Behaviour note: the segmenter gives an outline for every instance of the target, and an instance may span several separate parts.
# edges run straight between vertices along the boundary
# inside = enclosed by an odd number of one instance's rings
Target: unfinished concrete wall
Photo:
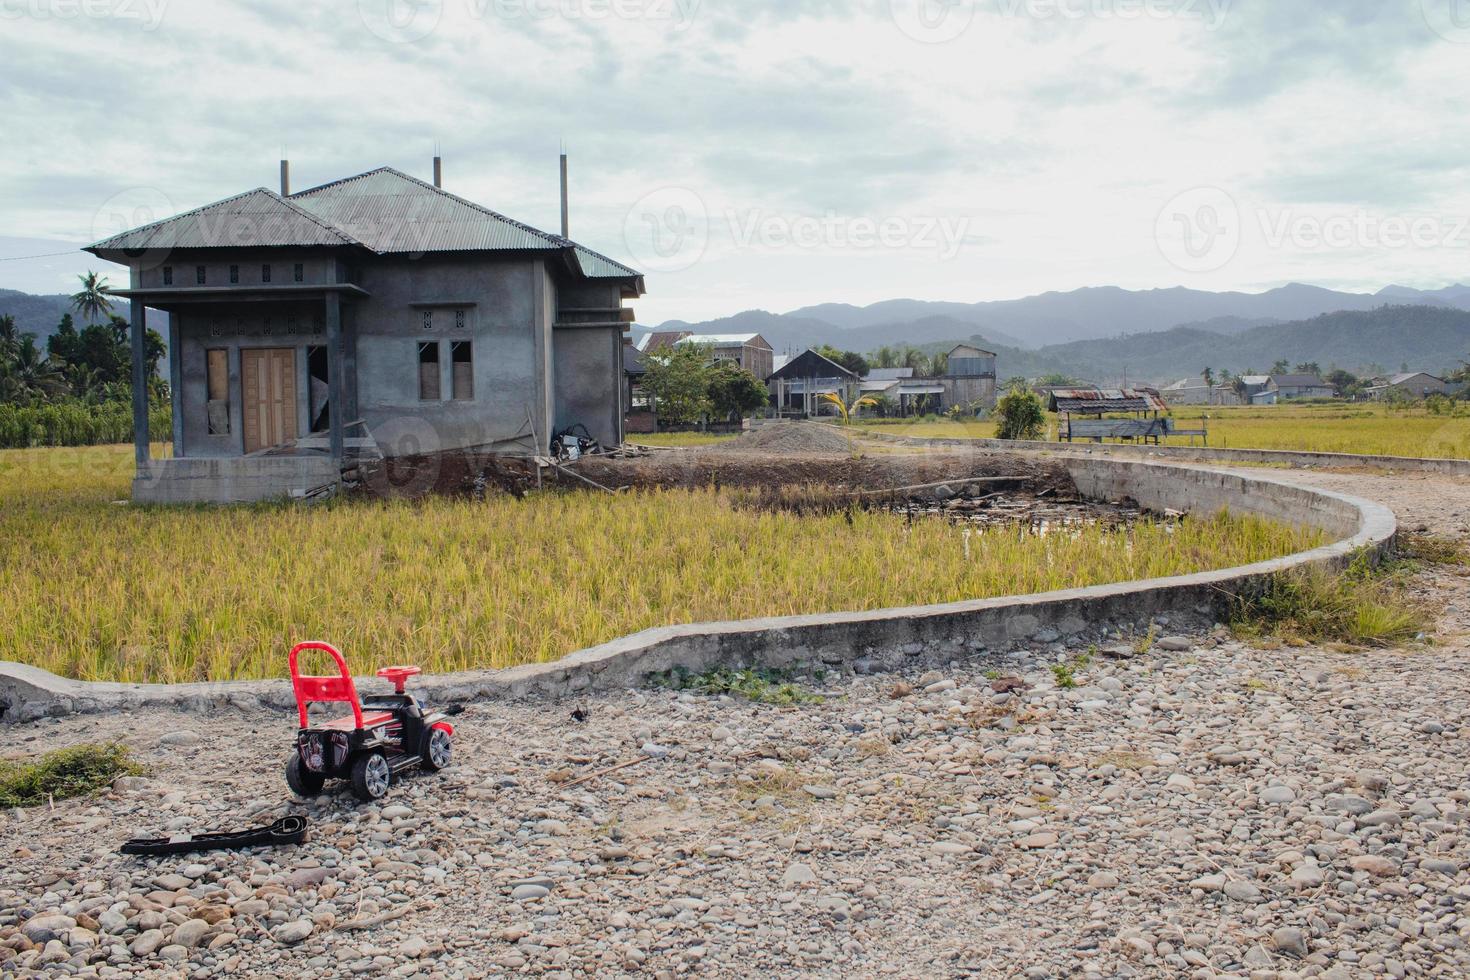
[[[607,328],[572,328],[555,330],[555,352],[556,430],[564,430],[576,424],[584,425],[592,436],[604,445],[618,445],[622,440],[621,383],[622,379],[621,362],[622,335],[620,330]]]
[[[577,424],[585,425],[592,437],[605,445],[616,445],[622,442],[624,413],[623,326],[618,320],[622,306],[621,285],[604,282],[563,282],[558,287],[554,337],[555,428],[561,431]]]
[[[320,301],[296,303],[250,303],[206,305],[181,309],[171,315],[181,368],[179,389],[174,396],[174,407],[182,433],[181,456],[206,459],[239,456],[244,452],[243,395],[241,384],[241,351],[249,349],[284,348],[295,351],[297,433],[305,436],[310,430],[310,381],[307,356],[311,348],[326,345],[323,307]],[[224,350],[227,362],[229,379],[228,431],[211,434],[207,406],[207,359],[209,350]]]
[[[384,258],[363,264],[359,283],[372,297],[357,304],[354,324],[357,408],[388,456],[479,446],[513,447],[517,436],[529,432],[528,415],[540,419],[545,388],[540,333],[546,326],[537,301],[546,286],[540,261],[465,257]],[[473,398],[457,400],[453,397],[451,345],[469,341],[473,360]],[[439,344],[440,392],[436,399],[421,399],[419,352],[422,343]]]

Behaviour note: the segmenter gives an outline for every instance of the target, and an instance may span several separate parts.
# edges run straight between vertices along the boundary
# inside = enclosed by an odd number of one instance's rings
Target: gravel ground
[[[405,778],[380,806],[359,806],[342,792],[308,803],[292,799],[279,773],[295,729],[289,716],[148,714],[58,720],[5,731],[13,751],[124,737],[151,771],[97,798],[0,816],[0,973],[292,976],[374,975],[468,977],[519,970],[558,975],[1267,976],[1470,976],[1470,797],[1465,780],[1470,717],[1470,580],[1439,569],[1416,576],[1415,586],[1444,612],[1435,648],[1363,653],[1258,650],[1216,635],[1166,638],[1144,655],[1122,648],[1073,667],[1079,687],[1061,688],[1051,666],[1083,653],[1054,646],[945,664],[920,657],[902,674],[830,676],[815,682],[823,703],[781,706],[663,691],[630,692],[564,704],[481,704],[458,718],[457,763],[443,774]],[[1463,535],[1470,530],[1470,487],[1443,479],[1287,473],[1288,477],[1378,498],[1398,509],[1407,526]],[[304,847],[150,860],[116,855],[124,837],[260,825],[289,812],[308,816],[312,836]],[[640,764],[574,787],[569,780],[638,757]]]

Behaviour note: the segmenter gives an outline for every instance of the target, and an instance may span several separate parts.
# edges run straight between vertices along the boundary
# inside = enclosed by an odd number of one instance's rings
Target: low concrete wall
[[[295,498],[336,483],[341,475],[331,458],[320,456],[253,456],[224,458],[181,458],[153,460],[140,464],[133,485],[132,502],[143,504],[226,504],[249,503],[281,498]]]
[[[864,437],[915,447],[970,448],[1009,451],[1042,451],[1119,457],[1129,459],[1147,459],[1276,465],[1297,468],[1366,468],[1470,477],[1470,459],[1407,457],[1337,453],[1124,444],[1059,443],[1042,441],[1012,441],[989,439],[962,439],[906,437],[869,429],[863,431]]]
[[[420,686],[439,703],[531,695],[549,696],[638,685],[651,673],[679,666],[698,672],[717,666],[780,666],[801,663],[847,664],[860,659],[888,665],[922,653],[957,655],[1098,634],[1102,629],[1139,628],[1164,615],[1176,629],[1214,624],[1232,597],[1260,587],[1271,575],[1306,564],[1342,564],[1360,549],[1380,550],[1389,546],[1397,530],[1393,514],[1382,505],[1338,494],[1301,488],[1262,477],[1080,456],[1064,460],[1080,490],[1102,500],[1131,499],[1148,508],[1210,513],[1225,508],[1325,530],[1335,541],[1313,551],[1238,568],[1025,596],[866,612],[845,612],[656,628],[576,653],[555,663],[426,678]],[[0,720],[25,721],[42,717],[163,705],[201,711],[226,706],[287,708],[293,704],[289,685],[281,681],[169,685],[102,684],[66,680],[28,666],[0,663]]]

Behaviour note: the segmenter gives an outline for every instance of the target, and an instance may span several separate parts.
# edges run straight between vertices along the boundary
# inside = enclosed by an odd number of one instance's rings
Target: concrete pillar
[[[132,299],[130,305],[130,331],[132,366],[132,397],[135,454],[136,462],[141,466],[150,460],[148,411],[147,373],[145,361],[146,311],[142,300]],[[176,398],[173,403],[175,415],[179,414],[179,405]]]
[[[169,381],[172,410],[172,428],[173,456],[178,459],[184,457],[184,431],[182,349],[182,325],[180,315],[176,312],[170,315],[169,328]]]
[[[325,313],[329,366],[329,438],[330,452],[334,461],[340,463],[344,455],[344,439],[345,407],[343,398],[344,382],[343,376],[344,362],[340,294],[330,290],[325,297]]]

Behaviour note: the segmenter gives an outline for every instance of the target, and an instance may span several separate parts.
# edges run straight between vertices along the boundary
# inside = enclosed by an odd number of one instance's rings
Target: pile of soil
[[[758,427],[734,440],[708,450],[714,452],[753,452],[795,454],[848,454],[853,450],[847,434],[834,426],[818,423],[787,422]]]

